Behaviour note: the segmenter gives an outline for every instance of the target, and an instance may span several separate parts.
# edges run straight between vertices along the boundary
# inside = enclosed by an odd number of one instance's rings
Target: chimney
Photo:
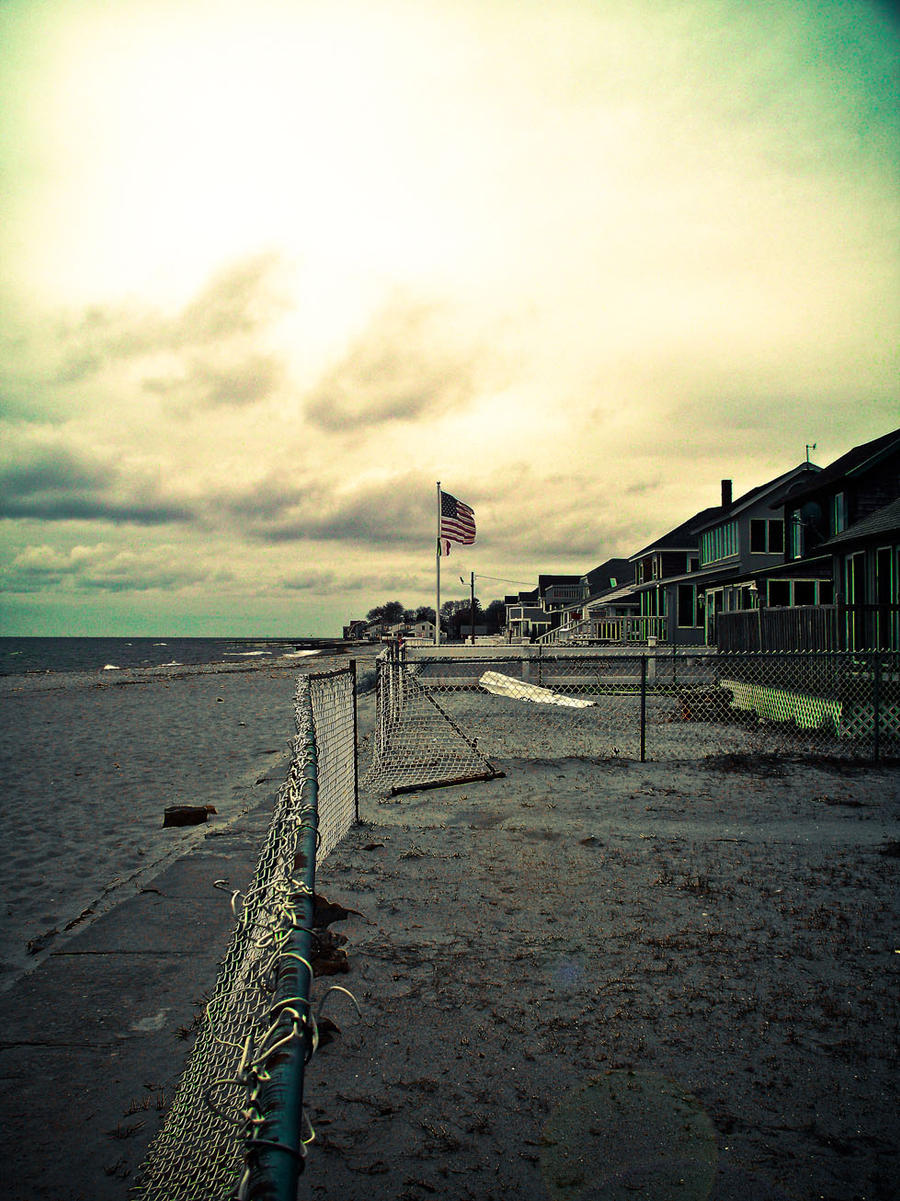
[[[732,479],[723,479],[721,482],[721,505],[723,509],[731,506],[732,502]]]

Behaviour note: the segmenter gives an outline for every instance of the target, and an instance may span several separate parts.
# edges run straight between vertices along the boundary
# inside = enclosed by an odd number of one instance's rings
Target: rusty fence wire
[[[356,820],[355,723],[355,669],[350,668],[299,678],[294,704],[296,728],[288,774],[279,791],[251,886],[230,893],[235,922],[210,1000],[163,1126],[148,1150],[132,1195],[139,1201],[274,1201],[296,1196],[296,1180],[310,1136],[302,1121],[303,1068],[318,1042],[311,995],[310,940],[313,936],[315,869]],[[226,880],[215,883],[231,892]]]

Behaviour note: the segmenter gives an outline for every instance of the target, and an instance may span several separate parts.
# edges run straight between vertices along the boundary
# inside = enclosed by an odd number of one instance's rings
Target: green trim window
[[[678,584],[677,589],[677,624],[679,628],[694,628],[703,622],[698,610],[696,585],[691,584]]]
[[[790,535],[790,543],[791,559],[802,558],[804,551],[804,530],[801,512],[797,510],[791,514]]]
[[[848,523],[848,513],[846,493],[842,491],[835,494],[832,500],[832,533],[835,534],[842,532],[846,527]]]
[[[780,520],[770,520],[758,518],[750,520],[750,553],[782,554],[784,549],[784,523]]]
[[[732,520],[701,534],[701,563],[704,565],[722,560],[738,554],[738,528],[737,521]]]

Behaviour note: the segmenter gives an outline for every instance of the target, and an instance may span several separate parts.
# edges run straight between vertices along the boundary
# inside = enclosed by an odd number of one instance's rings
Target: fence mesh
[[[363,782],[364,787],[377,791],[399,791],[409,786],[418,786],[458,780],[489,777],[496,774],[495,768],[478,748],[477,739],[466,734],[430,688],[422,686],[415,674],[393,654],[377,661],[376,724],[372,765]]]
[[[149,1149],[133,1193],[141,1201],[223,1201],[260,1196],[258,1171],[247,1145],[270,1120],[260,1103],[260,1084],[268,1077],[272,1053],[284,1048],[284,1007],[274,1013],[273,1000],[288,937],[297,927],[301,902],[312,895],[315,869],[302,871],[304,839],[320,834],[315,859],[318,865],[355,821],[354,679],[351,668],[340,672],[299,678],[294,704],[297,733],[288,774],[277,795],[274,810],[250,888],[231,897],[237,918],[214,990],[164,1124]],[[297,996],[289,1012],[295,1020],[287,1035],[310,1043],[309,997]]]
[[[413,785],[426,747],[435,749],[444,737],[442,770],[448,780],[465,772],[472,747],[492,760],[577,756],[607,758],[697,759],[716,754],[823,755],[852,758],[875,758],[900,753],[900,656],[895,652],[760,653],[726,654],[649,649],[638,652],[497,654],[480,658],[447,653],[410,658],[379,674],[379,727],[374,764],[364,782],[377,791],[398,777]]]

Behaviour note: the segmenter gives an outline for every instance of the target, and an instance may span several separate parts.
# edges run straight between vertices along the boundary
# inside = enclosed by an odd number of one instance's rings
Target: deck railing
[[[717,614],[714,641],[723,652],[778,652],[860,650],[900,650],[900,605],[887,603],[878,605],[828,605],[761,609]]]
[[[549,631],[537,640],[540,644],[551,645],[647,644],[652,637],[660,643],[667,641],[668,619],[664,616],[620,616],[608,617],[592,616],[575,623]]]

